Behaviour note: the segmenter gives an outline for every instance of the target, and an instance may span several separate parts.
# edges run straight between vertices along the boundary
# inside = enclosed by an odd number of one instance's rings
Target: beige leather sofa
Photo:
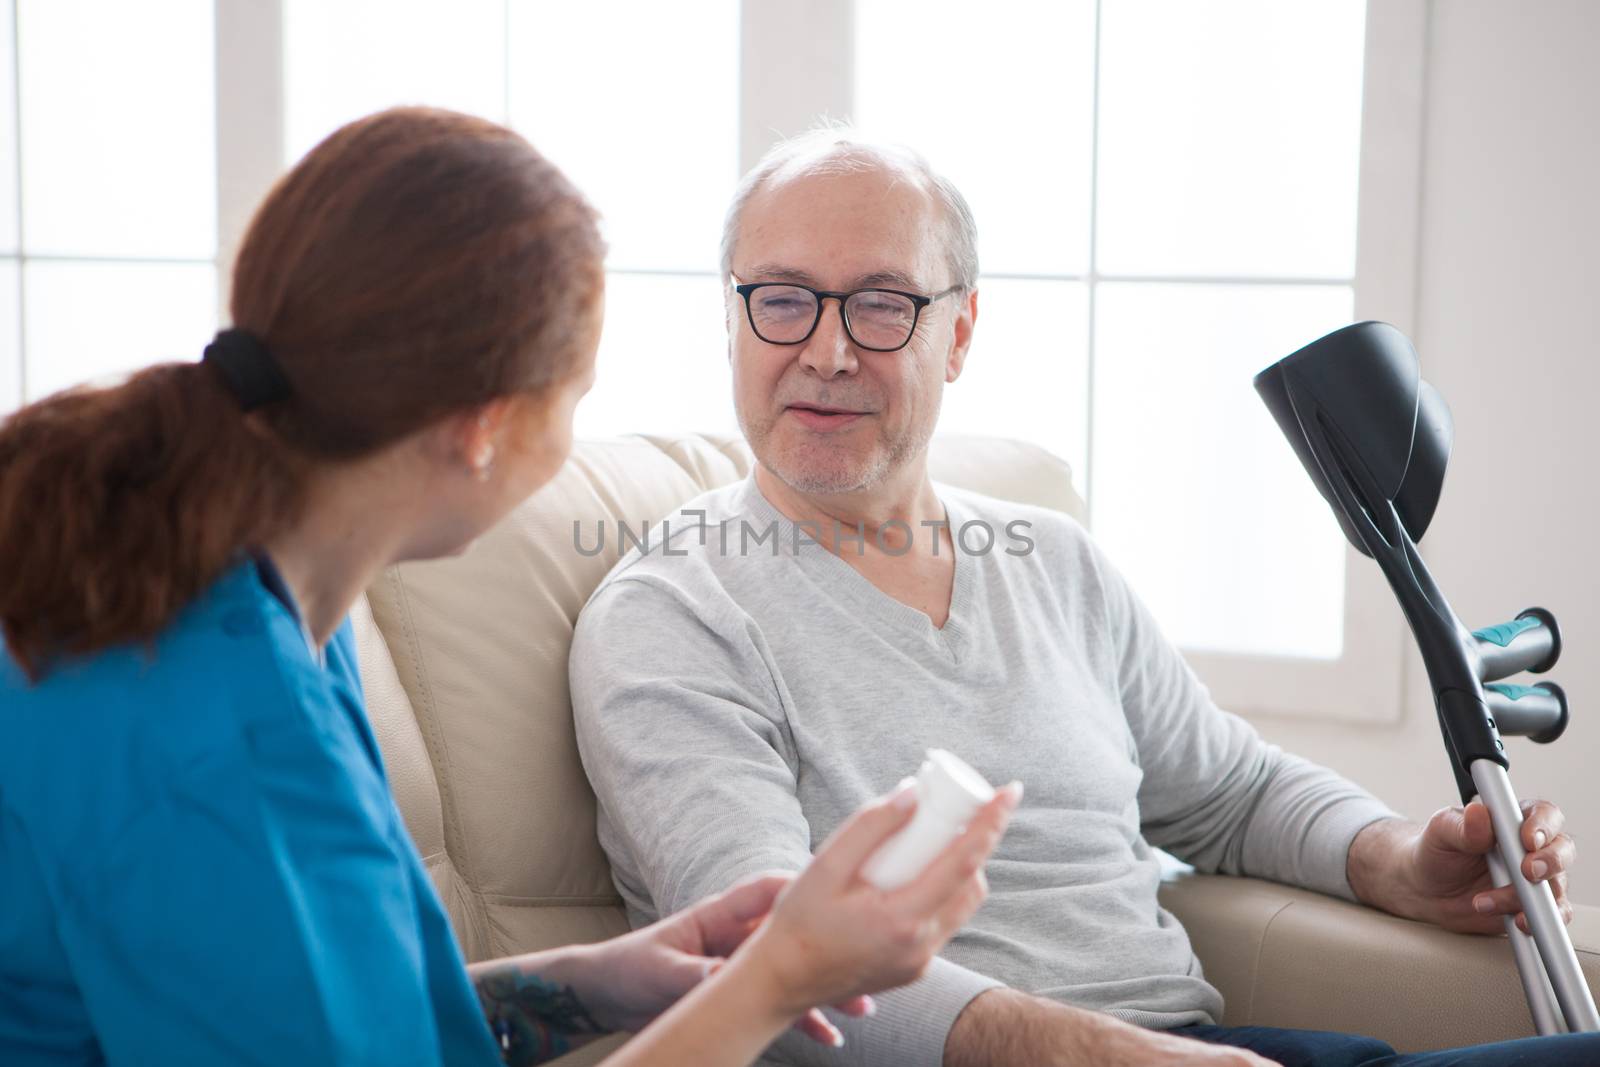
[[[392,568],[355,611],[368,704],[399,804],[471,961],[625,932],[627,926],[594,834],[594,801],[578,761],[571,724],[565,666],[573,623],[590,592],[618,556],[616,521],[638,528],[672,514],[690,496],[745,476],[751,461],[742,441],[710,437],[632,438],[580,444],[559,477],[460,558]],[[1406,1050],[1522,1036],[1532,1031],[1505,939],[1457,936],[1317,895],[1254,880],[1188,874],[1168,880],[1161,899],[1187,926],[1208,977],[1226,996],[1225,1022],[1336,1029],[1372,1034]],[[1031,446],[999,439],[944,438],[934,442],[934,478],[996,496],[1076,512],[1081,506],[1064,463]],[[1600,977],[1600,908],[1580,908],[1572,930],[1592,984]],[[603,552],[588,557],[575,548],[574,523],[591,551],[602,519],[608,535]],[[573,1055],[570,1062],[595,1062],[614,1042]]]

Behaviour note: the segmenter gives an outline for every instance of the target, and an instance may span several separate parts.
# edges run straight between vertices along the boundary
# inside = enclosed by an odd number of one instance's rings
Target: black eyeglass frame
[[[822,318],[825,299],[831,298],[839,301],[839,313],[847,335],[853,344],[864,350],[883,353],[899,351],[907,346],[914,335],[922,311],[938,299],[962,291],[965,287],[958,284],[930,296],[884,287],[866,287],[843,292],[821,290],[795,282],[762,282],[736,284],[733,290],[743,298],[748,322],[757,339],[769,344],[791,346],[805,343],[814,333]],[[855,336],[845,309],[847,300],[860,293],[886,293],[909,299],[913,305],[913,320],[905,339],[897,346],[886,348],[864,344]],[[816,314],[811,326],[802,337],[791,341],[772,341],[762,335],[754,320],[750,297],[753,292],[764,287],[796,288],[811,293],[816,300]]]

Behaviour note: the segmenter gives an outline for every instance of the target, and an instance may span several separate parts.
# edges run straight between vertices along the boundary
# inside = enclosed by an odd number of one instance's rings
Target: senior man
[[[929,746],[954,750],[992,780],[1022,779],[1028,794],[988,867],[989,901],[919,981],[882,996],[874,1019],[841,1022],[847,1045],[836,1052],[786,1038],[768,1052],[776,1062],[878,1065],[1261,1063],[1246,1047],[1285,1063],[1434,1062],[1352,1035],[1218,1028],[1222,997],[1205,980],[1182,926],[1158,905],[1159,846],[1204,870],[1273,878],[1461,930],[1496,932],[1515,894],[1490,887],[1483,857],[1493,835],[1482,807],[1443,811],[1418,828],[1336,774],[1266,744],[1245,721],[1219,710],[1115,570],[1070,518],[931,483],[926,464],[944,387],[960,376],[977,319],[975,228],[962,196],[912,152],[864,143],[837,129],[779,145],[743,181],[728,215],[723,248],[735,404],[757,464],[750,480],[700,497],[670,519],[670,539],[624,557],[594,594],[578,623],[569,666],[579,747],[599,802],[599,833],[633,923],[648,923],[764,868],[798,869],[848,812],[916,767]],[[1528,877],[1548,879],[1561,899],[1573,849],[1557,808],[1539,803],[1525,821]],[[1600,1037],[1533,1038],[1541,1062],[1600,1062]],[[1482,1047],[1450,1064],[1510,1063],[1530,1046],[1520,1042]]]

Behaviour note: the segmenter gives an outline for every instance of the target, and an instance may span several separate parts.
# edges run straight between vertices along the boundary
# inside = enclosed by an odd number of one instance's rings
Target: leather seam
[[[598,907],[609,908],[620,907],[624,904],[619,896],[568,896],[534,897],[500,894],[482,894],[483,900],[487,903],[499,905],[519,907]]]
[[[468,859],[467,837],[461,822],[449,769],[448,744],[439,727],[438,709],[424,661],[420,640],[414,623],[407,590],[396,569],[388,571],[387,579],[394,593],[407,645],[410,649],[421,700],[419,710],[426,719],[423,723],[430,742],[426,746],[440,793],[442,812],[456,838],[458,848],[452,851],[448,838],[442,851],[464,883],[468,898],[476,901],[480,928],[487,930],[487,915],[485,905],[470,880],[471,864],[461,862]]]
[[[1263,926],[1252,967],[1246,1013],[1242,1025],[1253,1025],[1256,992],[1260,982],[1262,959],[1269,934],[1272,926],[1279,917],[1294,904],[1294,900],[1285,900],[1271,915]]]
[[[675,466],[699,488],[703,491],[705,487],[701,486],[701,478],[692,470],[686,462],[669,449],[673,446],[679,445],[699,435],[676,435],[664,438],[659,443],[647,437],[643,439],[660,455],[665,458]]]

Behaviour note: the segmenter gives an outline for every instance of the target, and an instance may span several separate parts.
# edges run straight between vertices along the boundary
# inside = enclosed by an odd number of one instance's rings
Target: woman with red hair
[[[347,610],[386,565],[457,552],[555,474],[570,450],[573,408],[591,384],[602,313],[603,251],[593,210],[560,172],[517,135],[486,121],[441,111],[400,108],[337,130],[276,185],[252,222],[233,271],[232,326],[196,362],[155,366],[112,388],[69,390],[19,411],[0,427],[0,1063],[195,1062],[287,1064],[539,1062],[609,1030],[644,1031],[608,1064],[744,1064],[790,1024],[836,1042],[818,1003],[863,1015],[869,992],[913,979],[983,898],[981,865],[1001,833],[1016,794],[1005,790],[913,886],[884,894],[856,876],[861,862],[909,817],[905,791],[858,812],[802,875],[756,878],[653,926],[609,942],[466,966],[391,797],[364,708]]]

